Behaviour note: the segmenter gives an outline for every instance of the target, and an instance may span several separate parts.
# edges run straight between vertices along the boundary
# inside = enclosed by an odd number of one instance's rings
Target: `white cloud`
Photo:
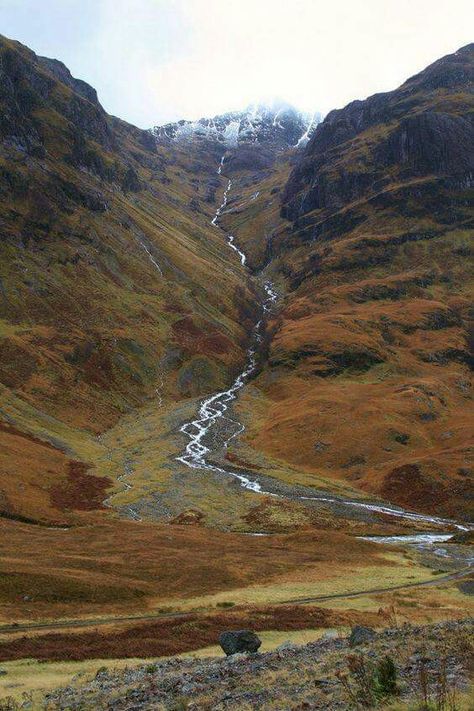
[[[51,52],[70,65],[71,71],[94,84],[106,109],[143,127],[182,117],[194,118],[244,106],[258,99],[279,96],[305,109],[326,111],[375,92],[389,90],[437,58],[469,42],[474,17],[471,1],[451,0],[450,5],[432,0],[234,0],[100,0],[84,4],[74,0],[42,2],[43,29],[53,11],[59,24],[57,32],[52,33]],[[71,43],[71,32],[63,33],[68,39],[61,47],[61,25],[66,14],[74,24],[76,17],[80,20],[76,41]],[[34,17],[24,39],[17,34],[17,38],[26,42],[35,37]],[[10,1],[6,3],[11,16],[15,4]],[[46,53],[43,31],[41,50]],[[22,23],[28,25],[23,12]]]

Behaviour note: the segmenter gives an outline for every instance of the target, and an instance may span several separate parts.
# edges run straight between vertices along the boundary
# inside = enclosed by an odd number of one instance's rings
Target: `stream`
[[[228,389],[215,393],[201,402],[196,418],[183,424],[179,429],[188,439],[185,450],[175,459],[188,467],[194,469],[202,469],[234,477],[244,489],[267,496],[284,497],[281,493],[264,488],[262,484],[254,475],[248,476],[227,466],[219,466],[209,460],[209,456],[228,446],[230,440],[244,433],[245,425],[229,417],[228,411],[230,406],[249,379],[256,371],[258,349],[263,339],[266,320],[278,298],[271,281],[266,281],[263,285],[263,291],[260,317],[254,327],[245,367]],[[398,506],[356,501],[337,496],[327,496],[323,494],[315,496],[294,495],[294,500],[325,502],[339,506],[358,509],[391,516],[420,523],[454,528],[461,531],[470,531],[474,526],[452,520],[405,510]],[[422,550],[428,550],[450,559],[449,545],[443,548],[438,545],[448,540],[452,533],[423,533],[405,536],[372,536],[365,539],[380,543],[396,545],[402,544]],[[227,205],[232,182],[229,178],[222,201],[211,221],[212,225],[220,230],[219,219]],[[216,447],[213,442],[213,434],[221,426],[221,420],[226,420],[226,430],[230,428],[234,430]],[[242,265],[246,264],[246,255],[234,243],[234,236],[226,234],[227,244],[239,257]],[[217,175],[222,175],[225,157],[224,153],[217,170]],[[472,558],[467,557],[464,562],[470,565],[474,563]]]

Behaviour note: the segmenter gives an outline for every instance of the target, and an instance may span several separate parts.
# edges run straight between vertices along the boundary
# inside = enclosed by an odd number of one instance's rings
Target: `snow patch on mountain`
[[[322,115],[318,111],[311,114],[301,112],[285,102],[276,102],[271,105],[253,104],[241,112],[231,112],[211,118],[202,118],[195,121],[181,120],[177,122],[153,127],[152,132],[158,142],[167,142],[206,139],[216,141],[229,148],[242,144],[263,143],[279,144],[283,147],[295,146],[300,147],[305,145],[311,136],[315,128],[322,119]]]

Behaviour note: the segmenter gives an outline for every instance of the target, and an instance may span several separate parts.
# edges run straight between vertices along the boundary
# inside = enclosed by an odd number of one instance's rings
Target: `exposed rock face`
[[[95,90],[84,82],[74,79],[67,68],[60,62],[37,56],[30,50],[15,42],[2,42],[0,57],[0,101],[2,108],[2,117],[0,121],[0,138],[9,140],[13,145],[21,146],[34,156],[41,157],[45,154],[45,142],[37,115],[40,110],[49,112],[55,110],[71,123],[77,133],[69,138],[76,142],[80,139],[82,143],[89,137],[105,148],[117,147],[106,114],[98,102]],[[72,91],[57,91],[58,81]]]
[[[96,90],[86,82],[82,80],[74,78],[68,68],[59,60],[45,57],[38,57],[41,64],[52,74],[64,84],[68,86],[78,94],[92,103],[100,105],[99,104]]]
[[[469,107],[472,103],[473,67],[474,45],[470,45],[438,61],[393,92],[375,95],[364,101],[354,101],[341,110],[332,111],[317,128],[307,146],[303,158],[290,177],[283,198],[283,216],[299,223],[303,216],[315,210],[326,211],[321,217],[341,208],[349,202],[381,192],[395,179],[406,180],[422,176],[450,176],[460,187],[472,185],[474,169],[474,124]]]
[[[223,650],[227,656],[240,653],[256,653],[261,645],[261,641],[257,635],[253,632],[248,630],[243,630],[239,631],[227,631],[222,633],[219,637],[219,642]]]

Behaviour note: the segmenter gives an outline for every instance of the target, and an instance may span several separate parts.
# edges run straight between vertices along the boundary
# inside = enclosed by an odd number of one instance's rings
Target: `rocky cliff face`
[[[467,188],[472,185],[474,168],[474,123],[472,111],[473,67],[474,45],[470,45],[436,62],[393,92],[375,95],[364,101],[354,101],[343,109],[332,111],[317,128],[307,146],[301,161],[291,174],[283,198],[283,215],[298,224],[321,226],[325,219],[351,202],[377,195],[394,185],[425,177],[432,181],[440,178],[444,185],[456,185]],[[303,218],[314,211],[310,221]],[[413,191],[426,189],[418,185]]]
[[[69,125],[56,126],[60,132],[73,142],[74,136],[71,130],[74,127],[78,133],[95,141],[105,148],[114,147],[114,138],[105,113],[98,101],[95,90],[84,82],[73,78],[68,70],[61,62],[40,57],[18,43],[2,39],[0,57],[0,101],[2,108],[2,117],[0,123],[0,136],[2,140],[25,150],[32,155],[43,158],[46,154],[45,138],[40,126],[39,112],[55,111],[63,116]]]

